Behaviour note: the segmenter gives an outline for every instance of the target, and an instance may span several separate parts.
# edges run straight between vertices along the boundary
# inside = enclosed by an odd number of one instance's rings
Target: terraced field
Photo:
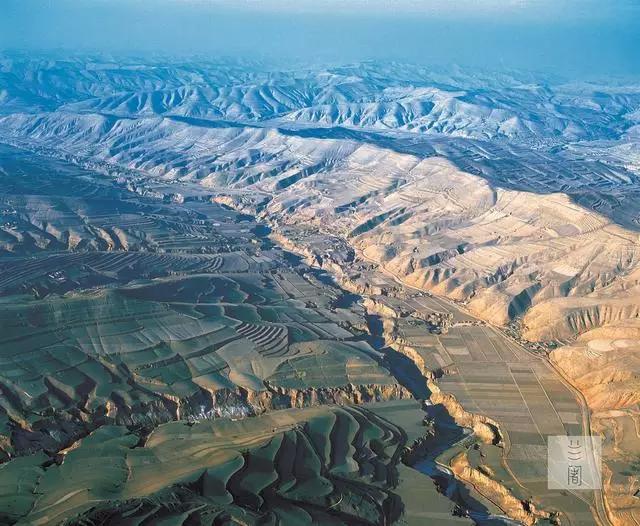
[[[436,460],[442,470],[448,468],[474,486],[473,497],[481,501],[487,499],[501,510],[526,524],[544,520],[559,520],[563,524],[588,525],[605,523],[608,517],[599,492],[578,491],[573,493],[547,489],[547,439],[554,435],[581,435],[591,427],[585,403],[577,393],[540,354],[535,354],[506,336],[503,331],[473,317],[462,306],[402,284],[399,278],[379,267],[370,265],[364,256],[357,255],[355,260],[336,270],[343,284],[363,292],[372,330],[390,348],[407,357],[417,367],[411,387],[420,389],[420,378],[427,383],[430,402],[447,407],[447,412],[460,426],[472,428],[486,443],[461,442],[442,452]],[[323,247],[307,242],[309,238],[292,226],[285,231],[289,241],[312,262],[316,253],[322,253]],[[529,516],[517,504],[531,500],[535,509],[551,515]],[[405,376],[410,368],[397,357],[392,368],[396,376]],[[613,467],[612,475],[623,478],[622,466]],[[470,463],[461,468],[461,458]],[[515,500],[504,499],[505,494],[513,496]]]
[[[155,210],[130,228],[146,229],[145,240],[165,229],[179,246],[185,246],[163,213],[197,224],[207,236],[197,250],[171,251],[156,244],[105,247],[89,242],[72,247],[51,244],[29,249],[6,244],[0,258],[0,391],[0,486],[0,522],[9,524],[102,523],[208,523],[241,520],[245,523],[387,524],[409,516],[397,489],[405,479],[419,480],[430,500],[428,512],[453,523],[469,521],[453,516],[454,503],[438,493],[431,479],[401,464],[406,449],[425,432],[420,426],[424,413],[386,367],[383,353],[370,345],[362,304],[342,301],[343,293],[327,276],[301,264],[298,258],[272,246],[252,219],[209,202],[165,203],[124,190],[113,190],[113,208],[125,201],[131,210]],[[369,410],[334,406],[378,402],[405,399],[414,431],[410,433]],[[70,184],[51,187],[52,198],[79,205],[70,194],[74,177],[89,177],[87,172],[54,160],[52,166]],[[83,225],[95,220],[94,208],[82,207]],[[418,515],[425,512],[423,499],[414,497],[411,504]],[[30,214],[15,201],[17,215]]]
[[[421,523],[430,518],[443,524],[470,523],[461,510],[470,508],[482,524],[492,524],[501,510],[479,495],[457,489],[447,497],[439,493],[431,476],[408,467],[407,451],[445,451],[462,433],[456,423],[424,427],[425,411],[411,399],[412,382],[397,370],[371,332],[361,297],[341,291],[327,274],[304,265],[299,258],[272,245],[254,219],[211,202],[197,190],[185,203],[167,203],[120,188],[112,198],[116,208],[122,199],[132,210],[154,210],[153,215],[140,215],[147,228],[172,229],[164,213],[201,226],[210,239],[203,251],[172,252],[153,244],[108,249],[88,242],[73,248],[47,245],[31,251],[6,247],[0,258],[0,371],[0,441],[3,521],[10,523],[49,524],[65,520],[81,524],[159,522],[175,524],[241,520],[248,522],[355,524]],[[441,306],[435,298],[408,298],[403,309],[436,312]],[[52,161],[63,178],[90,177],[86,171]],[[459,311],[454,320],[468,322],[471,318]],[[94,217],[92,208],[83,208],[88,223]],[[429,395],[425,389],[412,393],[420,399]],[[63,195],[67,188],[60,184],[54,190]],[[379,276],[380,287],[389,279]]]
[[[329,400],[338,400],[329,390],[349,385],[364,398],[403,396],[403,390],[380,364],[382,356],[365,342],[336,324],[338,313],[304,307],[300,300],[282,297],[268,275],[247,274],[234,278],[207,275],[157,279],[150,284],[67,293],[63,296],[34,299],[7,297],[0,305],[0,319],[4,330],[0,342],[3,379],[13,396],[2,400],[5,434],[10,444],[4,453],[25,452],[31,442],[64,443],[80,430],[58,439],[38,432],[37,427],[56,426],[56,413],[75,415],[71,421],[84,429],[89,421],[105,419],[119,423],[142,424],[175,418],[213,414],[254,414],[274,405],[305,404],[296,398],[319,388]]]
[[[105,426],[82,440],[66,453],[63,462],[43,469],[44,454],[14,462],[0,471],[2,494],[0,507],[10,519],[17,519],[19,524],[43,524],[80,514],[75,524],[126,524],[145,522],[169,524],[216,524],[220,521],[262,524],[266,521],[284,524],[380,524],[401,515],[401,503],[393,491],[398,482],[397,468],[407,439],[401,429],[363,408],[312,408],[308,409],[276,411],[260,417],[238,421],[222,419],[189,426],[179,422],[162,425],[153,431],[142,444],[123,427]]]
[[[0,70],[0,139],[14,146],[0,144],[0,524],[367,524],[431,524],[622,526],[638,521],[638,374],[639,262],[638,89],[633,85],[565,85],[533,75],[437,72],[406,65],[373,63],[323,69],[271,71],[268,64],[121,62],[105,58],[33,59],[19,56],[3,58]],[[604,491],[562,492],[546,488],[546,442],[551,435],[598,433],[605,439]]]
[[[307,267],[300,259],[273,246],[253,219],[213,202],[197,190],[184,203],[165,203],[120,188],[111,198],[116,209],[121,201],[138,214],[129,229],[150,244],[105,247],[89,242],[74,247],[44,246],[32,251],[8,245],[1,256],[0,307],[0,389],[0,449],[5,461],[0,470],[7,496],[0,506],[10,523],[47,523],[72,518],[82,524],[163,521],[174,524],[230,520],[314,523],[385,524],[400,521],[421,525],[428,517],[444,524],[468,521],[452,511],[469,509],[479,524],[493,524],[507,507],[431,468],[424,475],[401,462],[408,446],[444,455],[438,462],[449,462],[466,421],[455,423],[455,408],[445,406],[433,416],[439,423],[430,431],[421,424],[426,415],[409,397],[428,398],[434,388],[395,361],[396,352],[381,345],[371,323],[371,301],[393,317],[393,339],[413,348],[412,358],[422,371],[447,372],[438,385],[470,411],[496,422],[506,443],[506,472],[496,446],[484,445],[482,465],[491,466],[515,497],[524,501],[544,492],[539,454],[547,434],[581,429],[580,414],[571,395],[535,359],[460,309],[429,295],[406,295],[391,276],[370,270],[339,278],[345,287],[369,290],[366,301],[340,290],[326,273]],[[548,495],[537,503],[589,524],[591,514],[587,502]],[[438,336],[429,327],[444,309],[451,312],[452,330]],[[370,405],[370,409],[334,409],[333,404],[367,404],[404,399],[409,406]],[[53,166],[68,178],[89,177],[86,172],[55,161]],[[197,248],[179,236],[192,223],[201,230]],[[84,225],[94,220],[94,208],[83,207]],[[438,493],[431,477],[448,490],[448,499]],[[97,458],[109,458],[107,471],[100,471]],[[540,392],[532,392],[531,377],[538,377]],[[52,196],[77,205],[72,196]],[[337,258],[339,245],[326,244]],[[184,223],[178,231],[168,216]],[[286,408],[316,408],[294,412]],[[325,238],[312,238],[324,247]],[[309,464],[293,462],[299,456]]]
[[[273,406],[307,405],[312,391],[320,388],[322,400],[337,401],[343,396],[331,389],[350,386],[344,400],[358,396],[367,399],[404,396],[402,389],[380,364],[383,357],[362,339],[364,324],[361,306],[337,310],[330,305],[341,294],[339,290],[303,275],[304,270],[256,234],[256,224],[248,218],[209,202],[204,208],[196,201],[187,206],[165,203],[105,184],[95,175],[97,188],[111,200],[111,210],[136,210],[130,226],[120,223],[122,230],[135,231],[145,244],[104,247],[94,243],[96,236],[72,247],[51,244],[30,250],[7,244],[0,258],[0,299],[2,382],[2,450],[5,456],[24,453],[44,446],[54,451],[106,421],[140,426],[182,417],[227,414],[255,414]],[[39,159],[60,178],[60,185],[39,185],[43,167],[19,151],[6,149],[2,159],[7,180],[17,166],[21,188],[3,187],[5,199],[14,203],[16,216],[29,216],[29,209],[17,202],[13,193],[45,195],[83,211],[83,225],[107,217],[75,195],[74,179],[87,180],[90,173],[58,161]],[[197,238],[197,249],[179,233],[188,231]],[[55,217],[40,228],[51,230]],[[86,183],[87,195],[95,195]]]

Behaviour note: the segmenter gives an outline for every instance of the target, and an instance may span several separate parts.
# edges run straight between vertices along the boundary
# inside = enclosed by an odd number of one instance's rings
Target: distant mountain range
[[[0,113],[34,112],[97,113],[122,117],[175,116],[288,126],[340,126],[378,130],[396,130],[488,140],[507,140],[530,145],[563,145],[577,141],[618,140],[627,137],[640,122],[640,91],[637,85],[602,86],[593,84],[564,84],[515,73],[494,75],[447,72],[400,64],[367,63],[344,67],[303,68],[279,71],[266,65],[231,62],[199,62],[168,65],[164,62],[30,59],[4,57],[0,63]]]

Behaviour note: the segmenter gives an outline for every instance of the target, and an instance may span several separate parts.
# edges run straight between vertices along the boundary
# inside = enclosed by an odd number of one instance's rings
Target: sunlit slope
[[[637,409],[640,402],[640,326],[639,319],[610,321],[601,327],[590,330],[581,335],[576,342],[551,352],[551,359],[583,393],[592,412],[592,429],[605,437],[603,480],[612,517],[616,525],[632,524],[640,519],[635,494],[640,466],[637,459],[640,452],[640,421]],[[605,311],[611,306],[604,306]]]
[[[175,180],[195,180],[212,191],[249,190],[259,197],[265,218],[286,223],[312,224],[345,237],[366,256],[410,284],[466,303],[476,315],[502,325],[540,304],[540,308],[525,318],[526,335],[533,339],[566,339],[573,331],[555,330],[547,323],[547,312],[557,312],[555,300],[562,297],[562,315],[552,316],[557,324],[571,316],[581,316],[603,297],[614,302],[615,316],[634,316],[636,301],[625,290],[635,282],[632,274],[638,267],[638,234],[618,226],[595,210],[586,209],[562,193],[542,194],[511,190],[492,185],[490,180],[463,172],[445,159],[399,153],[391,149],[346,138],[320,138],[261,128],[214,128],[161,119],[124,120],[94,115],[51,115],[35,121],[32,116],[14,117],[7,121],[19,135],[27,128],[37,131],[37,144],[60,147],[119,166],[143,171],[147,177]],[[633,211],[619,203],[620,214]]]

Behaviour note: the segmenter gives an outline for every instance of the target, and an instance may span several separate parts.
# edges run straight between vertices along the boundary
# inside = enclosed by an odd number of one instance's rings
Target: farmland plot
[[[450,503],[432,487],[429,479],[405,468],[400,461],[409,438],[403,430],[389,420],[377,414],[373,405],[356,408],[323,407],[275,411],[258,417],[238,421],[221,419],[189,426],[180,421],[159,426],[139,446],[137,436],[118,426],[104,426],[82,440],[66,453],[63,463],[42,469],[43,454],[19,459],[0,468],[0,505],[7,516],[21,524],[44,524],[79,515],[71,524],[101,523],[115,525],[142,521],[167,524],[213,524],[215,520],[240,521],[246,524],[261,524],[268,520],[282,524],[380,524],[398,519],[404,511],[397,490],[409,482],[425,484],[432,516],[449,523],[471,524],[465,520],[452,518]],[[421,412],[414,402],[405,402],[404,410],[417,419]],[[421,524],[412,517],[408,524]]]

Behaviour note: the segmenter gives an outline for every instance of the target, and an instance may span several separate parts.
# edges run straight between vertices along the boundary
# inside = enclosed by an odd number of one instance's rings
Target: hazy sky
[[[347,62],[368,59],[387,59],[415,62],[498,68],[503,66],[537,70],[551,70],[572,75],[640,75],[640,0],[258,0],[2,0],[0,11],[0,49],[98,51],[118,53],[158,52],[165,54],[197,54]]]

